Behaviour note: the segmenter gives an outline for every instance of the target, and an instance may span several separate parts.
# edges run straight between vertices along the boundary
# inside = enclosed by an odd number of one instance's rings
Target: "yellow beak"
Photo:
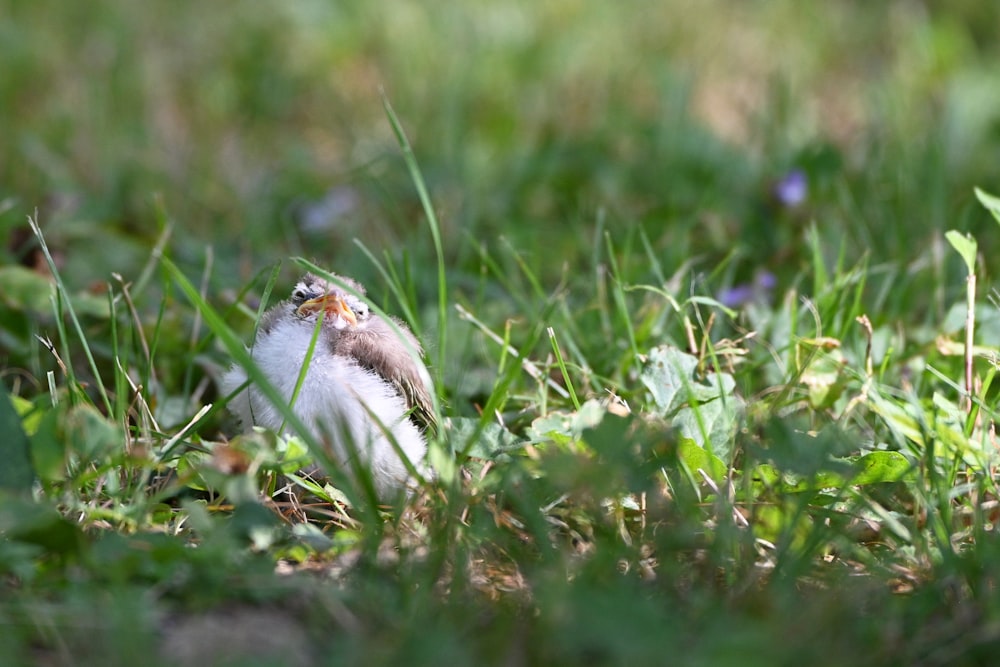
[[[305,301],[297,308],[296,313],[301,316],[310,313],[314,313],[323,310],[327,316],[339,315],[353,326],[357,326],[357,319],[353,311],[350,309],[342,298],[335,294],[328,294]]]

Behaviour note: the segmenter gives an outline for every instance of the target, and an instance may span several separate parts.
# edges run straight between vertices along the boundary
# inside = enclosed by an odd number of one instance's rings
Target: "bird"
[[[368,470],[378,497],[384,499],[412,486],[411,469],[426,473],[427,431],[434,427],[433,390],[417,338],[402,321],[375,314],[364,300],[365,289],[357,280],[329,273],[329,279],[309,272],[296,283],[289,297],[263,313],[249,351],[252,361],[289,405],[301,374],[303,379],[292,409],[315,441],[325,446],[338,465],[350,472],[359,466]],[[286,424],[282,412],[269,401],[259,387],[248,381],[248,373],[236,362],[222,377],[221,385],[225,395],[234,394],[227,405],[245,430],[253,426],[295,434]]]

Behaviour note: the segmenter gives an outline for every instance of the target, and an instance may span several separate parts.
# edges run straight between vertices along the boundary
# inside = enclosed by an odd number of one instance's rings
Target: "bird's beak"
[[[335,294],[326,294],[306,301],[297,308],[296,313],[301,316],[310,313],[314,313],[324,309],[327,316],[338,315],[353,326],[357,326],[357,318],[353,311],[350,309],[342,298]]]

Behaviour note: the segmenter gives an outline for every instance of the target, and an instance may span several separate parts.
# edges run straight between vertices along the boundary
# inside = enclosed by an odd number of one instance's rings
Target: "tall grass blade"
[[[94,376],[97,391],[102,401],[107,414],[113,414],[112,405],[88,341],[72,304],[69,293],[62,279],[57,266],[48,247],[37,220],[37,212],[28,218],[29,225],[38,242],[57,287],[57,301],[60,306],[56,313],[57,322],[62,322],[62,309],[65,308],[86,356],[90,369]]]
[[[444,370],[447,351],[447,311],[448,295],[444,256],[439,224],[421,172],[411,146],[398,118],[387,97],[384,93],[382,97],[383,106],[402,152],[425,214],[433,241],[437,263],[438,299],[438,338],[436,372],[438,376],[437,386],[442,386],[442,374]]]

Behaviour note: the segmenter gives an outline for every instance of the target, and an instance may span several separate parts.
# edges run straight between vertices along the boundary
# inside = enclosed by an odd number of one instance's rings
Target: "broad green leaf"
[[[501,458],[511,452],[522,448],[525,442],[496,422],[490,422],[480,427],[480,420],[475,418],[458,417],[445,420],[444,430],[457,451],[464,449],[469,457],[491,460]],[[470,444],[470,438],[475,440]]]
[[[55,286],[45,275],[20,265],[0,266],[0,298],[7,305],[18,310],[39,313],[52,313],[50,295],[54,294]],[[77,313],[105,318],[109,316],[109,306],[106,296],[82,292],[69,296]]]
[[[726,373],[707,372],[703,379],[696,377],[698,362],[697,358],[671,346],[660,346],[650,351],[647,363],[642,372],[640,379],[650,392],[661,416],[666,417],[686,404],[694,402],[701,403],[732,394],[735,390],[735,381],[732,376]]]
[[[767,487],[773,487],[779,483],[781,479],[781,473],[772,465],[768,463],[760,463],[753,469],[752,478],[755,482],[759,482]]]
[[[735,381],[730,374],[709,372],[700,378],[697,373],[698,359],[672,346],[661,346],[651,350],[640,378],[649,391],[655,405],[655,411],[678,428],[682,436],[693,440],[703,447],[707,447],[722,460],[728,460],[732,447],[732,439],[744,407],[744,402],[735,392]]]
[[[273,446],[279,457],[280,470],[284,473],[293,473],[312,462],[308,447],[299,437],[292,435],[284,435],[275,438],[274,434],[256,430],[251,434],[243,434],[244,439],[249,436],[259,440],[265,446]],[[270,445],[273,437],[274,444]]]
[[[34,469],[41,480],[50,482],[65,479],[66,475],[66,442],[59,430],[60,422],[63,412],[59,409],[53,409],[45,412],[30,440],[31,444],[30,454]]]
[[[50,294],[54,293],[54,285],[42,274],[19,265],[0,266],[0,298],[8,307],[38,313],[46,313],[51,312]]]
[[[527,431],[529,442],[540,442],[551,440],[564,445],[579,439],[585,430],[597,427],[602,421],[607,411],[604,405],[596,399],[590,399],[583,404],[578,411],[554,411],[545,416],[535,419]]]
[[[770,464],[760,464],[754,470],[754,480],[783,493],[793,493],[814,492],[826,489],[837,489],[847,486],[860,486],[899,481],[912,469],[912,464],[901,452],[889,451],[876,451],[861,456],[829,460],[830,469],[817,471],[813,474],[808,476],[782,471]]]
[[[699,445],[694,439],[682,438],[678,444],[678,458],[683,461],[690,471],[703,470],[715,483],[720,483],[725,480],[727,473],[727,466],[721,459]]]
[[[21,425],[27,435],[31,436],[35,433],[42,418],[45,413],[45,409],[37,408],[35,403],[18,396],[11,395],[10,398],[14,408],[21,420]],[[36,400],[43,401],[47,404],[49,400],[48,395]]]
[[[661,346],[650,351],[647,364],[641,373],[641,380],[648,389],[661,415],[667,416],[689,401],[685,386],[690,384],[698,363],[696,358],[673,347]]]
[[[853,485],[861,486],[872,484],[899,481],[908,472],[912,469],[912,464],[901,452],[891,451],[877,451],[863,455],[854,462],[858,469],[857,474],[849,481]]]
[[[107,419],[92,405],[82,404],[70,407],[65,404],[44,413],[30,439],[30,455],[35,471],[43,481],[58,481],[66,478],[68,460],[78,460],[85,463],[101,461],[124,451],[125,436],[122,427]]]
[[[35,476],[30,457],[30,442],[22,426],[21,419],[7,391],[6,386],[0,383],[0,431],[3,435],[0,439],[0,489],[16,492],[29,492]]]
[[[977,242],[971,235],[967,234],[964,235],[955,230],[950,230],[945,233],[946,238],[956,251],[959,253],[966,265],[968,273],[971,274],[975,272],[975,266],[977,250]]]
[[[712,400],[694,406],[682,408],[672,419],[672,424],[679,429],[681,435],[692,440],[700,446],[711,450],[711,453],[723,460],[728,460],[732,449],[732,442],[744,405],[743,400],[733,394],[725,398]]]
[[[63,426],[67,441],[74,452],[84,460],[96,460],[124,450],[124,433],[120,426],[108,420],[93,407],[85,403],[73,407],[66,415]]]
[[[1000,198],[990,194],[978,188],[974,188],[978,201],[994,216],[998,223],[1000,223]]]

